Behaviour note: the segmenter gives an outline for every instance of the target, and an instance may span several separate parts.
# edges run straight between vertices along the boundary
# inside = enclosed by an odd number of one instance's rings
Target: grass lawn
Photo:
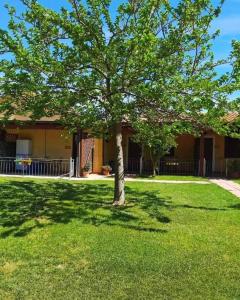
[[[128,203],[126,207],[119,209],[112,207],[113,181],[86,182],[50,181],[9,179],[0,181],[0,299],[215,299],[240,299],[240,200],[215,185],[179,184],[169,184],[129,182],[126,187]]]
[[[193,176],[185,176],[177,175],[179,176],[166,175],[162,175],[154,176],[142,175],[144,176],[139,176],[135,178],[142,179],[146,179],[161,180],[165,180],[188,181],[208,181],[208,179],[203,177]]]

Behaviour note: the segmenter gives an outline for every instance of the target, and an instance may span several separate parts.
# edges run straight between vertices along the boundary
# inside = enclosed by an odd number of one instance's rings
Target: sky
[[[221,33],[219,37],[215,41],[213,49],[215,54],[216,59],[224,58],[230,53],[231,49],[231,42],[235,39],[240,40],[240,0],[225,0],[222,12],[219,18],[214,21],[213,25],[213,29],[220,29]],[[7,12],[3,5],[7,3],[16,7],[20,12],[22,8],[21,0],[0,0],[0,28],[6,28],[8,19]],[[61,5],[67,6],[67,0],[39,0],[39,2],[45,6],[53,9],[58,10]],[[113,14],[115,13],[117,6],[124,0],[113,0],[111,9]],[[219,73],[225,72],[229,67],[225,65],[218,69]],[[215,2],[216,4],[216,0],[212,0]]]

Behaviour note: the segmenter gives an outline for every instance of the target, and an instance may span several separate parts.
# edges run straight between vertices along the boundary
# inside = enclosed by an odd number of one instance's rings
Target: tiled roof
[[[32,119],[28,116],[18,115],[12,115],[9,119],[9,121],[30,122],[31,120]],[[240,117],[240,114],[237,112],[232,112],[230,113],[224,117],[225,121],[229,122],[233,122],[234,121],[238,118]],[[60,120],[60,116],[59,115],[55,115],[55,116],[48,117],[44,117],[40,118],[37,122],[56,122]],[[2,114],[0,114],[0,119],[1,119],[5,116]]]
[[[240,116],[238,112],[233,112],[229,113],[229,114],[225,116],[225,120],[230,123],[231,122],[235,121]]]
[[[28,116],[18,115],[12,115],[9,119],[9,121],[13,121],[26,122],[30,122],[31,120],[32,119]],[[37,122],[56,122],[60,120],[60,116],[55,115],[57,116],[48,117],[44,117],[40,118]],[[0,119],[3,118],[3,114],[0,114]]]

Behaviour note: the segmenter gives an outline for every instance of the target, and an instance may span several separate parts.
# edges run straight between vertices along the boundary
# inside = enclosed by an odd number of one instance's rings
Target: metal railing
[[[204,173],[206,177],[226,177],[226,167],[227,159],[217,159],[214,161],[205,160],[205,171]]]
[[[160,160],[157,169],[157,173],[160,175],[198,175],[199,161],[197,160],[187,160],[169,159]],[[128,161],[128,165],[126,169],[127,173],[139,173],[140,171],[140,160],[138,159],[129,159]],[[151,160],[143,160],[143,165],[142,172],[145,173],[151,173],[152,171],[152,164]]]
[[[132,159],[128,159],[127,166],[125,167],[125,171],[129,173],[140,173],[140,159],[130,158]],[[113,170],[114,172],[114,167]]]
[[[197,176],[198,174],[199,163],[198,160],[182,160],[172,159],[169,159],[165,160],[161,160],[159,163],[158,171],[160,175],[192,175]]]
[[[168,158],[160,161],[156,170],[159,175],[187,175],[198,176],[200,169],[200,160],[181,160]],[[231,177],[230,173],[235,173],[236,177],[238,172],[240,178],[240,158],[238,159],[216,159],[213,163],[213,161],[204,160],[204,176],[209,177],[213,176],[216,177]],[[134,174],[140,174],[140,159],[129,159],[127,167],[126,172]],[[151,160],[143,160],[143,164],[142,173],[148,174],[152,173],[152,164]]]
[[[11,175],[34,176],[46,176],[67,177],[65,176],[73,177],[74,175],[75,162],[74,159],[55,159],[33,158],[24,158],[24,159],[12,157],[0,157],[0,174]]]

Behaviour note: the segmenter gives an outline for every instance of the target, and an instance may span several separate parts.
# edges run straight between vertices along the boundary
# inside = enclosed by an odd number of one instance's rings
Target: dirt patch
[[[11,261],[13,262],[6,262],[1,266],[0,267],[0,273],[7,274],[5,275],[10,275],[18,269],[21,264],[21,262],[15,262]]]

